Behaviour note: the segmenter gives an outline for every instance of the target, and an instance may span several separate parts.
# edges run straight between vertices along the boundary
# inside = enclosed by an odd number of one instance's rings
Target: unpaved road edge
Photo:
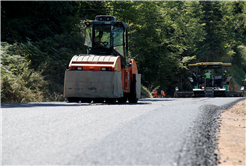
[[[219,118],[220,124],[219,132],[217,135],[219,138],[217,142],[218,142],[218,149],[215,150],[215,153],[218,154],[217,159],[217,165],[219,166],[232,165],[234,166],[239,165],[245,165],[245,157],[245,141],[246,125],[245,127],[246,121],[246,100],[241,100],[243,101],[240,101],[231,108],[222,112],[220,115],[220,120]]]

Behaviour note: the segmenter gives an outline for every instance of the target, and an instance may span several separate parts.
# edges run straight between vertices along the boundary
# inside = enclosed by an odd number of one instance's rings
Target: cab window
[[[115,50],[122,56],[124,57],[124,51],[123,42],[124,28],[121,26],[116,26],[118,25],[114,26],[113,31],[114,44],[113,42],[114,50]]]
[[[95,35],[94,40],[98,37],[100,32],[104,33],[103,34],[100,40],[101,40],[100,48],[101,47],[109,48],[110,46],[110,37],[111,29],[111,25],[107,25],[103,24],[105,25],[95,25]],[[94,45],[97,46],[99,45]]]
[[[87,26],[89,27],[86,27],[85,42],[84,45],[90,47],[92,47],[92,40],[91,42],[92,36],[92,26]]]

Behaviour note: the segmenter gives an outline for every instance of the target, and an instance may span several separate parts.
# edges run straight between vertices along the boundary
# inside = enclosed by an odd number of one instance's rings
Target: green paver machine
[[[232,63],[214,62],[199,62],[201,63],[189,64],[187,65],[190,67],[195,67],[195,71],[194,69],[193,72],[192,77],[189,77],[191,83],[193,87],[194,87],[192,92],[186,92],[178,91],[177,93],[177,97],[242,97],[243,95],[243,91],[238,92],[234,91],[230,91],[229,87],[229,83],[232,78],[231,76],[228,76],[227,71],[226,73],[225,67],[230,67]],[[211,73],[210,78],[206,78],[205,73],[208,73],[207,72]]]

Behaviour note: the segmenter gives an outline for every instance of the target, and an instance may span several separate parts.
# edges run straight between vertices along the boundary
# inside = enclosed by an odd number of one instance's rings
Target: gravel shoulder
[[[220,116],[220,129],[219,127],[220,132],[218,134],[219,138],[217,142],[218,142],[218,150],[217,148],[214,153],[219,154],[218,157],[217,164],[218,166],[233,165],[233,166],[240,165],[244,165],[246,164],[245,160],[246,156],[245,142],[246,126],[246,100],[243,100],[234,105],[233,107],[228,110],[223,110]]]

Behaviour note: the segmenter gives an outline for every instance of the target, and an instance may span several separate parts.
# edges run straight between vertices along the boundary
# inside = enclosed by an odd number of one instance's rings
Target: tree
[[[201,13],[201,8],[197,2],[135,2],[130,6],[134,6],[134,8],[128,7],[127,9],[132,11],[130,12],[135,14],[129,18],[123,11],[119,14],[117,9],[115,14],[120,16],[129,22],[130,28],[129,42],[131,55],[137,62],[139,71],[142,75],[142,79],[143,85],[147,86],[150,89],[159,86],[159,85],[166,90],[171,86],[175,86],[173,83],[180,79],[174,78],[174,75],[178,74],[185,66],[188,61],[184,61],[185,57],[193,57],[188,60],[194,59],[194,51],[191,50],[195,48],[195,43],[203,37],[203,25],[198,22],[199,18],[190,18]]]
[[[55,34],[69,33],[72,31],[79,31],[78,27],[75,25],[80,23],[78,15],[79,7],[78,9],[79,3],[71,1],[57,2],[46,2],[38,1],[34,2],[32,1],[22,2],[4,1],[1,3],[2,13],[2,35],[1,40],[6,41],[10,43],[19,42],[25,42],[28,38],[33,41],[42,40],[48,36],[52,36]]]
[[[214,2],[211,1],[207,2],[199,2],[202,6],[203,14],[202,13],[201,23],[205,23],[205,27],[204,29],[206,33],[204,37],[206,38],[198,43],[197,56],[198,60],[203,61],[211,61],[220,59],[221,56],[225,54],[225,52],[223,48],[222,49],[223,40],[223,36],[221,23],[222,19],[221,6],[222,4],[219,2]]]

